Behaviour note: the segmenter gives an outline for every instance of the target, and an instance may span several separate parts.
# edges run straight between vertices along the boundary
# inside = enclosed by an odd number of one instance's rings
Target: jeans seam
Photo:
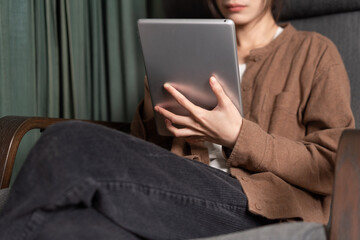
[[[247,209],[247,207],[245,206],[232,204],[228,204],[210,200],[197,196],[193,195],[180,193],[169,190],[165,190],[154,186],[141,184],[128,181],[110,181],[102,180],[98,182],[109,190],[113,191],[115,190],[126,189],[124,188],[131,189],[135,189],[141,192],[149,195],[152,194],[162,195],[168,197],[179,200],[179,202],[186,203],[190,204],[199,203],[205,207],[209,207],[214,209],[219,208],[229,210],[242,209]]]
[[[34,230],[44,221],[44,217],[41,211],[37,210],[33,212],[29,220],[21,233],[18,238],[16,237],[13,239],[33,239],[34,237]]]
[[[41,225],[43,225],[45,220],[50,217],[52,211],[59,207],[62,207],[62,204],[67,201],[71,197],[78,196],[88,187],[97,182],[87,178],[79,184],[73,185],[68,188],[60,195],[54,199],[53,203],[42,207],[34,211],[31,216],[23,230],[22,234],[19,237],[19,239],[33,239],[37,236],[34,235],[35,230]]]

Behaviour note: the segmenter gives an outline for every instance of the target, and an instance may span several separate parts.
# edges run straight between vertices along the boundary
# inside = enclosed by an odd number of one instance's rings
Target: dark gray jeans
[[[132,239],[184,239],[218,235],[247,229],[271,223],[270,221],[250,213],[247,209],[247,200],[238,181],[226,173],[197,162],[179,157],[163,149],[152,144],[113,130],[91,124],[76,122],[67,122],[54,125],[46,130],[29,155],[12,188],[8,202],[0,215],[0,239]]]

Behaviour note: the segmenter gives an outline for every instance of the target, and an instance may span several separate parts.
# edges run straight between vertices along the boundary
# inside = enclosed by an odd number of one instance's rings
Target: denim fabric
[[[96,125],[77,122],[68,122],[54,125],[46,130],[30,153],[13,186],[7,203],[0,215],[0,239],[171,239],[182,239],[212,236],[243,230],[271,223],[271,221],[252,214],[247,209],[247,200],[238,181],[227,174],[198,162],[182,158],[152,144],[122,133]]]

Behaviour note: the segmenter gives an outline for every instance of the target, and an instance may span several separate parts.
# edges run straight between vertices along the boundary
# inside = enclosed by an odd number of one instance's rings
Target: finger
[[[228,97],[220,84],[214,76],[211,76],[209,81],[211,86],[212,90],[216,96],[217,99],[219,104],[223,104],[228,102],[227,101],[229,100],[229,97]]]
[[[165,118],[169,120],[174,124],[183,125],[181,126],[197,129],[199,129],[199,124],[194,121],[191,117],[187,116],[185,116],[177,115],[159,106],[155,106],[155,108],[154,109]]]
[[[176,137],[194,137],[192,136],[202,137],[203,135],[203,134],[193,129],[189,128],[176,128],[169,119],[165,119],[165,123],[168,130]]]
[[[199,107],[195,105],[190,101],[182,94],[168,83],[166,83],[165,82],[164,87],[174,98],[178,103],[192,114],[195,115],[197,111],[201,110],[200,109]]]

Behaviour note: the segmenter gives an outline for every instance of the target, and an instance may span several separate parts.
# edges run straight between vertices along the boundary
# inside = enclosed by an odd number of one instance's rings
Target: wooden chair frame
[[[43,117],[33,117],[11,116],[7,116],[0,118],[0,184],[0,188],[5,188],[9,187],[12,172],[15,161],[17,151],[21,140],[26,133],[33,129],[40,129],[41,131],[45,129],[49,126],[56,123],[65,121],[74,120],[74,119],[47,118]],[[129,123],[118,123],[99,121],[95,121],[81,120],[83,121],[90,122],[98,124],[125,132],[129,132]]]

